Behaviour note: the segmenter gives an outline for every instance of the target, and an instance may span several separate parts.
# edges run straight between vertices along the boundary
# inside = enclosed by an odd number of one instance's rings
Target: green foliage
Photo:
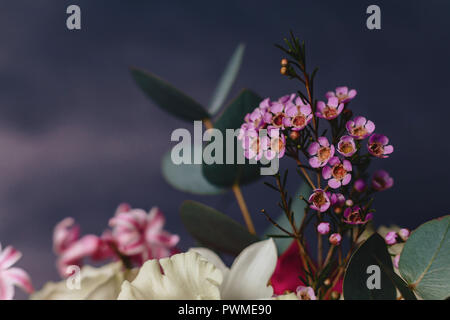
[[[153,74],[132,68],[131,71],[133,78],[146,95],[156,104],[164,110],[179,118],[187,121],[202,120],[210,117],[208,113],[203,106],[167,82]]]
[[[424,299],[445,299],[450,297],[450,236],[449,232],[450,218],[450,214],[439,219],[432,220],[423,224],[413,232],[405,244],[400,258],[399,267],[400,273],[407,283],[418,295]]]
[[[222,187],[230,187],[235,184],[243,185],[254,181],[260,177],[260,166],[256,164],[237,164],[238,155],[244,152],[240,141],[235,137],[234,142],[235,147],[233,164],[226,164],[227,155],[226,144],[224,140],[223,147],[223,154],[224,164],[203,164],[203,173],[206,179],[213,184]],[[215,128],[220,130],[225,140],[226,135],[226,129],[238,129],[243,122],[246,114],[254,110],[259,104],[262,99],[256,94],[250,90],[244,89],[229,105],[214,124]]]
[[[184,201],[180,209],[181,219],[189,233],[201,244],[213,250],[234,255],[238,255],[242,250],[254,242],[259,241],[258,237],[251,234],[243,227],[238,223],[226,215],[210,207],[195,201]]]
[[[396,287],[385,269],[393,270],[392,261],[387,249],[384,239],[379,234],[374,233],[371,237],[364,242],[354,253],[351,258],[345,273],[343,288],[344,298],[348,300],[396,300]],[[367,268],[372,265],[380,266],[380,289],[369,289],[367,285],[367,279],[372,275],[367,273]]]

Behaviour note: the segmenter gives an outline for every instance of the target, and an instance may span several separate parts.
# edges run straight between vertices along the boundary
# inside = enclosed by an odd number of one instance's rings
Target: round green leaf
[[[143,91],[150,99],[164,110],[181,119],[189,121],[202,120],[210,117],[210,116],[203,106],[167,82],[153,74],[132,68],[131,73],[136,82]]]
[[[258,237],[249,233],[244,227],[226,215],[210,207],[198,202],[188,200],[183,203],[180,209],[180,213],[182,221],[188,231],[197,241],[213,250],[234,255],[237,255],[246,247],[255,242],[259,241]]]
[[[396,288],[393,281],[384,269],[386,268],[393,269],[392,262],[384,240],[379,234],[375,233],[370,237],[353,253],[345,273],[343,287],[344,298],[347,300],[396,300]],[[372,275],[372,271],[368,272],[368,266],[378,266],[379,270],[380,288],[369,289],[367,284],[368,280]]]
[[[399,270],[402,276],[408,284],[418,295],[424,299],[445,299],[450,297],[450,236],[449,232],[450,218],[450,214],[439,219],[432,220],[423,224],[413,232],[405,244],[399,262]]]

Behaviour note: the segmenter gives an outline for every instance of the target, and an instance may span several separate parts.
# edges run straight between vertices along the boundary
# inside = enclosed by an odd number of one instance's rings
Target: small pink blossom
[[[329,240],[329,241],[331,244],[336,246],[339,245],[342,239],[342,236],[338,233],[334,233],[330,235]]]
[[[15,290],[14,286],[17,286],[29,294],[31,294],[34,290],[29,276],[27,272],[20,268],[12,267],[17,261],[21,258],[22,254],[11,246],[6,247],[3,251],[0,244],[0,300],[12,300],[14,296]]]
[[[115,216],[110,221],[110,225],[113,229],[112,234],[117,244],[119,251],[124,254],[131,257],[140,264],[149,259],[157,259],[167,257],[176,252],[176,246],[179,241],[179,236],[171,234],[164,230],[165,218],[163,214],[158,208],[153,207],[148,214],[144,210],[138,209],[132,209],[127,211],[117,212]]]
[[[379,170],[374,173],[372,180],[372,186],[375,190],[379,191],[383,191],[392,187],[394,183],[394,181],[392,177],[387,172],[383,170]]]
[[[315,189],[309,198],[310,206],[311,208],[320,212],[325,212],[329,208],[331,203],[329,197],[326,192],[325,192],[321,189]]]
[[[308,153],[312,156],[309,160],[309,164],[314,168],[324,167],[333,156],[334,156],[335,150],[334,146],[330,144],[326,137],[319,137],[317,142],[312,142],[308,148]]]
[[[397,241],[397,233],[393,231],[386,233],[385,240],[386,244],[391,245],[395,244]]]
[[[326,222],[322,222],[317,226],[317,230],[320,234],[324,235],[329,233],[330,229],[330,224]]]
[[[411,232],[407,229],[405,228],[401,228],[403,229],[400,229],[398,233],[401,239],[404,241],[408,240],[410,233]]]
[[[332,193],[330,197],[331,201],[331,205],[335,207],[342,207],[345,203],[346,200],[343,194],[339,193]]]
[[[327,98],[336,97],[338,98],[340,103],[347,103],[351,100],[357,95],[357,91],[354,89],[349,90],[347,86],[343,86],[335,88],[335,92],[331,91],[327,92],[326,95]]]
[[[351,174],[352,168],[350,161],[346,160],[341,161],[338,157],[333,157],[328,161],[328,165],[322,168],[322,175],[324,179],[330,179],[328,182],[329,187],[334,188],[334,189],[338,188],[342,185],[346,185],[350,182],[351,178]]]
[[[366,138],[371,134],[372,134],[375,129],[375,124],[371,121],[363,117],[359,116],[353,120],[349,120],[346,124],[346,128],[351,137],[356,138],[354,139],[361,140]]]
[[[252,129],[253,130],[247,130],[242,138],[242,146],[244,150],[244,156],[248,159],[252,159],[259,160],[263,157],[264,151],[268,149],[268,138],[264,137],[260,138],[258,132]]]
[[[394,258],[393,265],[394,263],[395,268],[399,269],[397,268],[399,268],[400,254],[397,254]]]
[[[285,135],[281,133],[279,129],[269,129],[268,132],[269,137],[265,137],[261,138],[262,144],[262,148],[264,155],[266,159],[271,160],[276,157],[281,158],[285,155],[286,140]]]
[[[345,135],[341,137],[337,147],[337,151],[342,155],[346,157],[350,157],[357,151],[355,143],[353,138],[350,136]]]
[[[354,225],[358,225],[367,223],[368,221],[372,219],[373,215],[372,213],[367,213],[364,218],[363,215],[361,208],[358,206],[354,207],[350,207],[346,209],[345,209],[344,213],[343,222],[349,224]]]
[[[336,97],[329,97],[327,103],[320,101],[317,102],[317,107],[316,116],[320,118],[323,118],[329,120],[335,119],[341,113],[344,108],[344,104],[343,103],[339,103],[339,99]]]
[[[386,136],[378,134],[373,134],[369,139],[367,147],[369,152],[374,156],[380,158],[387,158],[389,154],[391,154],[394,150],[394,149],[392,145],[388,145],[389,141],[389,140]]]
[[[298,296],[299,300],[317,300],[316,296],[312,287],[299,286],[296,290],[297,298]]]
[[[365,190],[367,186],[364,180],[363,179],[359,179],[355,181],[353,186],[356,191],[360,193],[364,191]]]
[[[297,131],[301,130],[306,127],[306,125],[310,122],[313,117],[311,107],[309,104],[304,104],[300,97],[296,97],[295,104],[292,103],[286,106],[286,115],[287,117],[285,122],[286,126],[290,127],[293,131]]]

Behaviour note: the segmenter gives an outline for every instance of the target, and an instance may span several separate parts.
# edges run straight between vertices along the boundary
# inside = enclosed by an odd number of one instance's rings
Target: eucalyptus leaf
[[[450,214],[441,218],[432,220],[423,224],[412,233],[405,244],[400,257],[399,266],[400,273],[407,283],[418,295],[424,299],[445,299],[450,297],[450,236],[449,232],[450,218]]]
[[[304,210],[306,206],[305,201],[301,200],[299,196],[302,195],[307,199],[311,189],[307,184],[302,184],[294,195],[292,200],[291,209],[294,213],[294,217],[298,228],[304,216]],[[274,241],[277,247],[277,251],[280,255],[285,251],[292,242],[294,238],[274,238]],[[291,231],[291,226],[284,212],[282,212],[276,220],[276,223],[285,229]],[[264,234],[268,236],[270,235],[276,237],[276,236],[285,235],[280,229],[271,224],[265,231]]]
[[[245,45],[241,42],[235,50],[229,61],[225,70],[221,77],[217,86],[213,94],[213,96],[209,105],[209,112],[212,114],[216,114],[223,104],[236,78],[240,68],[242,62],[245,49]]]
[[[208,119],[210,116],[203,106],[190,97],[179,90],[164,80],[151,73],[142,71],[138,69],[132,68],[131,71],[132,76],[138,85],[149,98],[156,104],[164,110],[177,117],[184,120],[189,121]]]
[[[198,241],[209,248],[213,250],[234,255],[237,255],[246,247],[255,242],[259,241],[258,237],[249,233],[244,227],[234,220],[217,210],[198,202],[188,200],[183,203],[180,209],[180,213],[182,221],[189,233]]]
[[[262,99],[258,95],[245,88],[229,105],[214,124],[214,128],[218,129],[222,133],[223,141],[223,164],[216,163],[203,165],[203,173],[205,177],[210,183],[222,187],[230,187],[235,184],[243,185],[257,180],[260,176],[260,164],[249,164],[247,158],[244,164],[238,164],[238,154],[242,155],[244,151],[240,140],[239,142],[236,137],[233,138],[234,144],[234,155],[232,164],[226,164],[227,154],[227,150],[226,145],[227,129],[238,129],[244,121],[245,115],[255,109],[259,104]]]
[[[216,195],[225,192],[226,190],[210,184],[204,177],[202,171],[202,164],[174,164],[171,158],[171,151],[164,153],[162,161],[162,174],[166,181],[172,186],[178,190],[194,194],[209,195]],[[195,148],[201,148],[201,146],[193,145],[193,153],[195,153]]]
[[[347,300],[396,300],[396,288],[388,273],[384,270],[387,268],[391,270],[393,269],[391,258],[389,254],[384,239],[378,233],[374,233],[354,252],[347,267],[344,278],[343,289],[344,298]],[[368,283],[372,284],[372,279],[378,279],[380,284],[379,288],[374,288],[370,289]],[[376,270],[371,272],[372,265]]]

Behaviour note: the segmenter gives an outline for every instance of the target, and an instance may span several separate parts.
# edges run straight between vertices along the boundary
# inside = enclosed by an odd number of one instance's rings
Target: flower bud
[[[386,234],[385,239],[386,244],[391,245],[393,245],[398,241],[396,240],[397,236],[396,232],[392,231]]]
[[[340,293],[336,291],[332,291],[331,296],[332,299],[334,300],[338,300],[340,297]]]
[[[288,65],[288,60],[284,58],[281,60],[281,66],[285,67],[286,66]]]
[[[328,278],[327,277],[324,281],[324,285],[328,287],[329,285],[330,287],[331,282],[332,281]]]
[[[404,228],[402,229],[400,229],[398,233],[402,240],[405,241],[409,238],[410,232],[408,229]]]
[[[289,135],[289,137],[293,140],[297,140],[300,136],[299,132],[297,131],[291,131]]]
[[[322,222],[317,226],[317,230],[320,234],[324,235],[329,233],[330,229],[330,224],[326,222]]]
[[[283,66],[280,70],[280,72],[282,75],[286,75],[288,70],[287,69],[287,68]]]
[[[330,235],[329,240],[331,244],[336,246],[339,245],[342,239],[341,235],[338,233],[334,233]]]
[[[350,207],[353,206],[354,203],[353,202],[351,199],[349,199],[345,201],[346,206]]]

